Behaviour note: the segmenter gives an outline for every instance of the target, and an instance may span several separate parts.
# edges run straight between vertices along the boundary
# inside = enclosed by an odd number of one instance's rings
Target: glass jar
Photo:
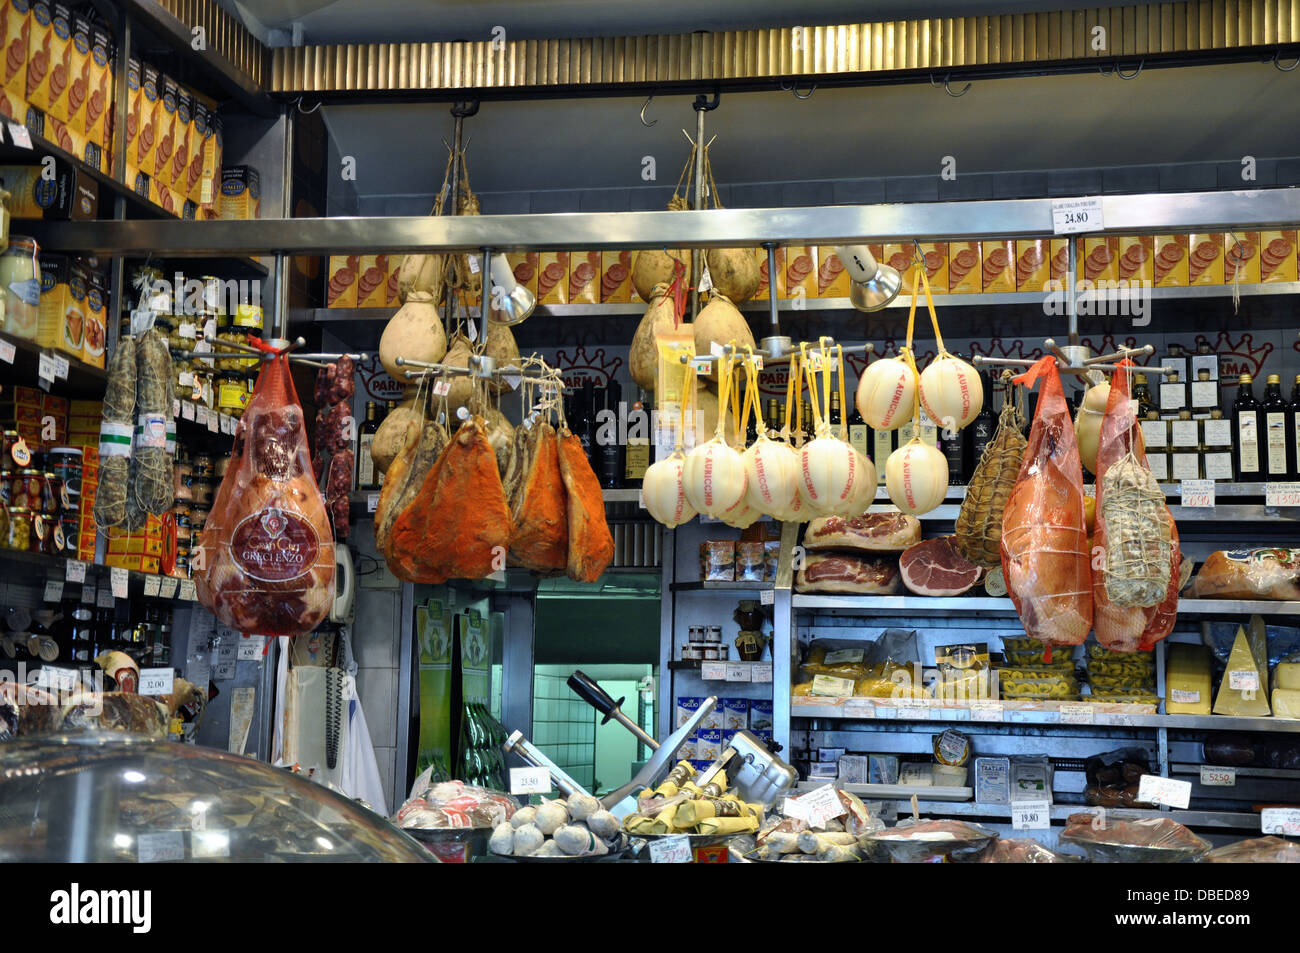
[[[31,516],[32,530],[29,542],[29,551],[49,555],[55,555],[54,527],[59,524],[57,520],[41,513],[35,513]],[[60,538],[62,533],[60,528]]]
[[[237,418],[242,416],[248,400],[248,392],[244,375],[237,371],[226,371],[217,375],[217,407],[220,412],[229,414]]]
[[[70,498],[80,496],[83,467],[83,450],[78,447],[55,447],[49,453],[49,464],[53,472],[61,479]]]
[[[174,500],[173,512],[176,526],[178,541],[178,550],[182,543],[188,550],[188,542],[192,528],[191,507],[190,500],[178,498]]]
[[[246,329],[259,336],[264,326],[264,317],[262,307],[256,304],[242,303],[237,306],[234,318],[235,324]]]
[[[42,504],[41,512],[49,516],[58,516],[64,509],[71,508],[71,502],[67,494],[63,481],[53,472],[43,472]]]
[[[10,496],[9,505],[27,509],[33,512],[41,512],[44,480],[39,470],[28,468],[18,471],[12,475],[10,482]]]
[[[209,509],[212,503],[213,493],[212,481],[205,479],[196,479],[193,482],[192,488],[193,502],[194,506]]]
[[[29,509],[22,507],[10,507],[9,512],[9,524],[7,536],[7,548],[18,551],[25,551],[30,548],[32,536],[32,515]]]
[[[31,459],[30,450],[27,449],[25,441],[17,430],[4,430],[3,435],[3,453],[0,459],[0,471],[7,472],[29,466]]]
[[[192,489],[193,478],[191,474],[183,474],[178,466],[174,474],[174,498],[177,503],[184,501],[187,505],[193,500]]]
[[[33,238],[21,236],[11,236],[8,246],[0,256],[0,287],[4,290],[5,300],[3,328],[9,335],[33,341],[37,335],[39,315],[41,275],[38,259],[39,247]]]
[[[194,456],[192,463],[192,475],[195,480],[206,480],[211,479],[214,475],[213,460],[210,454],[205,453],[201,453]]]
[[[76,508],[65,511],[60,517],[60,521],[64,543],[64,555],[70,559],[77,559],[79,526],[79,512]]]

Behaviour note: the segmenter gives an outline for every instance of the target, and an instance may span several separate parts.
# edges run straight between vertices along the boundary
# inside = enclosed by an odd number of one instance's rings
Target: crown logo
[[[1084,337],[1080,339],[1080,343],[1090,348],[1094,355],[1109,354],[1114,352],[1121,348],[1127,348],[1132,349],[1138,347],[1137,339],[1132,336],[1127,337],[1121,342],[1117,342],[1113,333],[1104,333],[1099,342],[1090,337]],[[1153,355],[1135,355],[1132,359],[1135,364],[1144,366],[1150,364],[1153,359]]]
[[[1212,352],[1219,357],[1220,378],[1234,378],[1243,373],[1258,376],[1268,355],[1274,350],[1274,343],[1264,342],[1257,346],[1253,342],[1253,335],[1248,332],[1242,334],[1235,342],[1229,331],[1219,331],[1215,339],[1211,340],[1204,335],[1198,334],[1192,347],[1183,349],[1193,353],[1200,344],[1208,344]]]
[[[589,354],[586,347],[580,345],[572,354],[562,349],[556,351],[556,362],[566,389],[579,389],[588,380],[601,387],[607,386],[624,363],[624,359],[620,357],[607,356],[604,348],[599,348]]]
[[[1003,339],[995,336],[989,339],[987,346],[981,341],[970,341],[970,350],[973,355],[980,355],[990,358],[998,358],[1036,360],[1043,356],[1043,349],[1036,347],[1029,351],[1025,351],[1023,339],[1016,339],[1009,343],[1004,343]]]
[[[387,374],[380,361],[378,353],[373,353],[363,362],[356,362],[355,372],[360,375],[365,392],[371,398],[384,401],[400,400],[405,389],[405,382],[396,380]]]

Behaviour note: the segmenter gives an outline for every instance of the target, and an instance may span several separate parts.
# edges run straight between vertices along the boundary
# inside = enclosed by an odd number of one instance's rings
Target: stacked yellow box
[[[37,388],[15,386],[5,396],[0,422],[4,430],[17,430],[32,451],[41,451],[66,443],[68,430],[68,399],[45,394]]]
[[[160,518],[150,515],[144,528],[134,534],[115,529],[109,530],[105,565],[158,574],[163,548],[163,528]]]
[[[76,558],[83,561],[92,561],[95,555],[96,529],[93,517],[93,506],[99,480],[98,445],[99,426],[102,418],[102,402],[86,400],[72,400],[69,409],[67,445],[82,449],[82,491],[78,501],[79,506],[76,547]]]

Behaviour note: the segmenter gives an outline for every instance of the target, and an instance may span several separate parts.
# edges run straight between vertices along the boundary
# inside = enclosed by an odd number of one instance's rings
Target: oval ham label
[[[238,524],[231,536],[230,551],[232,558],[244,573],[253,579],[265,582],[282,582],[294,579],[309,572],[316,561],[319,550],[318,537],[312,525],[300,515],[271,507],[247,517]]]

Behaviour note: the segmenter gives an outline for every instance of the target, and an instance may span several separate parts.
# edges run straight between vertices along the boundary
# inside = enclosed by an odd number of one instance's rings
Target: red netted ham
[[[269,635],[294,635],[311,631],[326,619],[333,600],[335,565],[330,524],[322,496],[314,481],[307,445],[304,418],[284,355],[278,355],[263,366],[250,402],[236,430],[231,463],[217,493],[197,552],[195,580],[198,600],[223,623],[239,631]]]
[[[880,552],[900,552],[921,540],[920,522],[916,517],[901,513],[869,513],[858,517],[830,516],[812,520],[805,531],[803,545],[807,550],[840,549]]]
[[[1085,526],[1081,464],[1074,428],[1053,357],[1048,355],[1014,380],[1030,388],[1040,377],[1044,380],[1032,428],[1017,480],[1004,512],[1001,545],[1001,562],[1007,587],[1027,634],[1048,645],[1075,645],[1085,641],[1093,623],[1092,579]]]
[[[964,594],[979,582],[983,572],[982,568],[967,560],[956,547],[953,536],[930,539],[912,546],[903,552],[899,560],[899,568],[902,580],[907,589],[918,595],[935,596],[954,596]]]
[[[881,595],[899,594],[902,590],[897,564],[891,559],[874,559],[848,554],[827,554],[809,553],[804,558],[804,564],[797,574],[796,589],[800,592],[812,592]]]

